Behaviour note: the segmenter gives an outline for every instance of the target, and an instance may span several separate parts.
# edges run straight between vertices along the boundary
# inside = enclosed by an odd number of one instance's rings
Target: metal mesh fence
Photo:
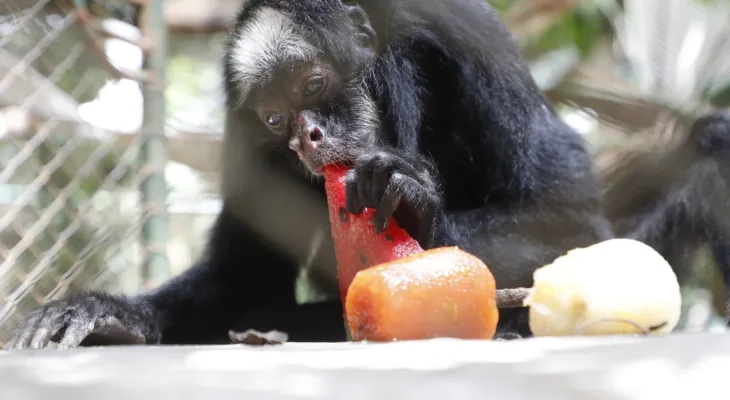
[[[141,206],[139,185],[145,177],[141,156],[141,138],[136,132],[103,129],[88,121],[103,119],[110,109],[98,107],[99,94],[115,77],[99,43],[90,40],[71,4],[46,0],[0,2],[0,347],[9,341],[20,316],[29,309],[68,292],[91,287],[117,291],[136,291],[140,285],[140,268],[142,251],[141,232],[145,221],[160,210]]]

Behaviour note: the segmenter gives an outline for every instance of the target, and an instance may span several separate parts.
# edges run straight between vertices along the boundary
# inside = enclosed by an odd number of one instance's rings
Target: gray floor
[[[0,398],[16,400],[37,399],[123,399],[127,400],[162,399],[446,399],[564,400],[581,399],[660,399],[728,398],[722,391],[730,368],[730,334],[687,334],[652,338],[554,339],[536,339],[508,342],[474,342],[443,339],[430,341],[381,344],[291,344],[262,348],[239,346],[191,347],[128,347],[12,352],[0,351]]]

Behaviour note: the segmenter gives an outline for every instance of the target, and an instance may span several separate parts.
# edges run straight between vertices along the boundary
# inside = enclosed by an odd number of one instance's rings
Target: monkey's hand
[[[425,248],[430,247],[432,241],[434,224],[441,205],[441,199],[428,162],[419,159],[415,160],[394,150],[379,150],[372,153],[360,156],[356,161],[353,169],[349,171],[346,180],[346,199],[348,212],[361,213],[366,207],[375,209],[373,223],[377,233],[384,231],[391,216],[395,217],[396,222]]]
[[[62,349],[79,346],[118,344],[154,344],[159,342],[160,334],[154,309],[142,299],[119,297],[97,292],[78,293],[65,298],[50,302],[29,312],[20,323],[15,336],[7,349],[44,348],[51,341],[59,343],[58,348]]]

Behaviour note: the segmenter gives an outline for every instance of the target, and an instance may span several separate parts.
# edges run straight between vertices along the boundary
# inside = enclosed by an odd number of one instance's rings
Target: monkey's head
[[[730,111],[723,110],[719,110],[707,115],[703,116],[694,121],[690,129],[689,139],[695,142],[695,146],[699,147],[704,154],[723,155],[727,154],[730,150]]]
[[[224,63],[230,107],[236,108],[232,112],[245,113],[249,123],[244,135],[249,135],[297,156],[312,173],[319,174],[324,165],[334,162],[351,163],[357,154],[374,145],[377,139],[378,119],[376,108],[363,78],[377,55],[378,39],[366,13],[358,6],[347,5],[338,0],[293,1],[289,0],[250,0],[243,8],[226,45]]]

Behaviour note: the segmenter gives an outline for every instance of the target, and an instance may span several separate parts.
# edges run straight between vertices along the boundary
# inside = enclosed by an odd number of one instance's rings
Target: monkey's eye
[[[320,76],[315,76],[306,81],[303,91],[303,95],[306,97],[312,96],[319,93],[323,88],[325,84],[325,79]]]
[[[282,115],[278,113],[272,113],[267,116],[266,117],[266,123],[272,127],[276,127],[281,124],[281,123],[283,119]]]

